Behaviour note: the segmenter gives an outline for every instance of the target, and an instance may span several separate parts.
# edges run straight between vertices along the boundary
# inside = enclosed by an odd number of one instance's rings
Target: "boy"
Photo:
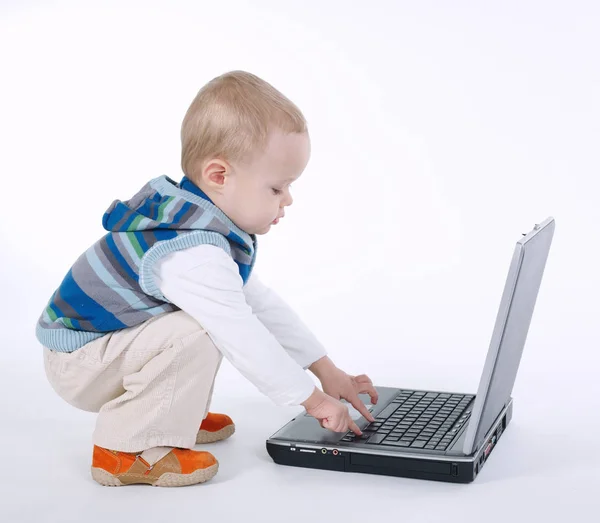
[[[179,486],[205,482],[217,474],[218,462],[210,452],[192,450],[195,444],[222,440],[234,433],[234,424],[227,415],[208,413],[215,377],[223,355],[262,392],[279,405],[301,405],[328,430],[360,432],[340,398],[348,400],[366,419],[374,420],[357,394],[367,392],[375,404],[378,396],[368,376],[351,377],[336,367],[323,347],[283,300],[261,283],[253,269],[257,250],[256,235],[266,234],[284,215],[285,208],[292,204],[290,185],[304,171],[310,156],[310,142],[303,113],[273,86],[252,74],[236,70],[213,79],[199,91],[185,115],[181,129],[183,179],[178,183],[165,176],[150,180],[128,201],[115,200],[103,216],[103,226],[108,232],[77,259],[50,300],[37,323],[36,334],[44,348],[45,368],[50,384],[61,397],[77,408],[99,413],[93,437],[92,478],[100,484],[110,486],[144,483],[159,486]],[[321,380],[322,392],[304,370],[309,369]]]

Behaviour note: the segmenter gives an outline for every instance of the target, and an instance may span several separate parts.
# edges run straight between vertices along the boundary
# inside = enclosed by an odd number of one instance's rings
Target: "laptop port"
[[[486,459],[489,455],[491,451],[493,444],[491,441],[486,448],[484,452],[484,455]]]
[[[322,454],[327,454],[327,450],[326,448],[322,448],[321,451]]]
[[[453,463],[451,468],[451,472],[452,476],[458,476],[458,464],[454,463]]]
[[[340,452],[336,449],[335,448],[332,452],[334,456],[337,456],[339,453]]]

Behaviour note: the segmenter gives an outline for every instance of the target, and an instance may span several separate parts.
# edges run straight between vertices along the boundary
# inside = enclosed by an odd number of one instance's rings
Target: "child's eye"
[[[282,191],[274,188],[272,190],[275,195],[278,195],[282,193]]]

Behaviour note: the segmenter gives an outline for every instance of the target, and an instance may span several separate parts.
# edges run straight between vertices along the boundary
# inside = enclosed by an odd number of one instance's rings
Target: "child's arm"
[[[229,256],[221,250],[202,245],[167,255],[153,267],[155,280],[163,296],[196,319],[207,331],[217,347],[232,364],[261,391],[279,405],[301,405],[327,429],[342,432],[352,430],[358,434],[361,432],[344,404],[315,387],[313,381],[282,348],[275,338],[260,321],[246,302],[242,282],[237,266]]]

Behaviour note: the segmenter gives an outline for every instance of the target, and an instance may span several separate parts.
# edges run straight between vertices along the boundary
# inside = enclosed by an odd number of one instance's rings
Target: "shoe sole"
[[[190,474],[170,473],[164,473],[154,482],[143,481],[122,483],[119,478],[111,474],[104,469],[92,467],[91,470],[92,478],[98,483],[104,486],[125,486],[133,484],[147,484],[158,487],[172,487],[187,486],[202,483],[208,481],[218,473],[218,462],[213,465],[204,469],[199,469]]]
[[[197,433],[196,444],[203,444],[210,443],[226,439],[235,433],[235,425],[231,424],[226,426],[218,431],[212,432],[201,430]]]

